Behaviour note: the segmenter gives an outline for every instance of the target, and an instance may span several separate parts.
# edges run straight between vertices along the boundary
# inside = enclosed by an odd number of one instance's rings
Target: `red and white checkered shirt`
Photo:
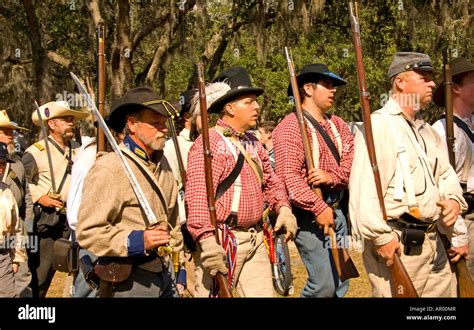
[[[277,212],[281,206],[290,206],[284,186],[271,167],[267,152],[255,136],[249,132],[238,140],[245,143],[246,149],[254,159],[258,161],[263,170],[263,187],[261,187],[258,178],[248,163],[244,161],[240,174],[242,187],[238,211],[237,227],[248,227],[260,222],[265,201],[269,207]],[[188,155],[188,163],[185,192],[185,199],[187,214],[187,228],[195,240],[208,237],[213,234],[214,229],[211,223],[208,209],[206,188],[202,136],[199,136],[191,148]],[[236,165],[236,160],[221,134],[212,128],[209,132],[210,147],[212,154],[213,191],[215,195],[218,186],[230,173]],[[230,214],[234,188],[233,184],[216,202],[216,213],[218,222],[224,222]],[[238,139],[238,133],[222,120],[218,120],[217,125],[225,128],[229,128]]]
[[[276,167],[275,171],[285,184],[291,204],[297,207],[311,212],[318,215],[326,209],[327,205],[322,199],[314,194],[307,182],[307,170],[302,140],[298,123],[296,113],[291,113],[282,120],[273,131],[272,136]],[[331,187],[321,187],[323,192],[329,189],[340,190],[348,186],[349,179],[354,152],[354,139],[346,123],[339,117],[331,115],[330,119],[335,125],[337,130],[341,136],[342,144],[342,153],[340,156],[340,165],[338,165],[329,148],[320,134],[316,133],[318,139],[320,160],[319,164],[319,168],[329,173],[334,183]],[[321,125],[331,138],[335,145],[337,144],[329,122],[327,120]],[[312,141],[310,129],[307,124],[307,134],[312,147]]]

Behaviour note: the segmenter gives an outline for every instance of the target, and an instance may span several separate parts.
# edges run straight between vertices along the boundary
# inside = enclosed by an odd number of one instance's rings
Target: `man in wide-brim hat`
[[[257,101],[257,96],[263,93],[262,89],[252,87],[247,71],[241,67],[233,67],[221,72],[214,82],[206,87],[206,99],[209,112],[219,113],[220,118],[215,127],[209,131],[210,148],[212,155],[213,192],[217,190],[216,211],[219,228],[224,231],[224,237],[220,242],[229,241],[232,247],[225,250],[221,245],[217,244],[207,207],[207,200],[202,135],[197,139],[189,152],[185,199],[188,213],[187,223],[189,231],[197,243],[197,250],[194,255],[196,267],[196,296],[202,297],[215,296],[217,288],[212,278],[218,273],[229,274],[229,284],[235,285],[241,297],[269,297],[274,296],[270,261],[263,239],[263,232],[260,223],[264,207],[264,201],[268,202],[269,206],[278,216],[275,229],[286,228],[287,240],[296,234],[296,221],[291,211],[284,187],[272,170],[267,152],[252,133],[247,132],[257,124],[260,106]],[[244,163],[237,175],[229,176],[236,166],[238,158]],[[195,95],[193,105],[194,111],[199,111],[199,95]],[[231,184],[224,189],[222,183],[227,177]]]
[[[292,207],[300,228],[296,237],[295,243],[308,272],[308,279],[301,293],[301,297],[343,297],[347,291],[350,281],[343,282],[332,275],[337,273],[331,255],[327,253],[327,234],[328,226],[333,226],[338,238],[343,241],[347,233],[346,217],[340,206],[344,191],[347,187],[353,156],[353,137],[343,119],[333,114],[326,113],[333,107],[337,87],[345,85],[346,81],[322,63],[305,64],[296,78],[305,118],[308,138],[311,142],[312,154],[316,168],[309,172],[305,159],[303,144],[297,117],[295,111],[285,117],[273,131],[273,146],[275,154],[276,173],[284,183],[288,192],[292,194]],[[313,183],[323,191],[323,198],[316,195],[312,190]],[[287,91],[290,98],[294,95],[290,84]],[[325,132],[324,138],[321,132]]]
[[[150,219],[146,215],[115,152],[108,153],[98,158],[85,178],[82,199],[78,215],[76,228],[78,241],[81,247],[88,250],[98,257],[101,264],[107,263],[107,257],[128,257],[133,262],[129,278],[112,286],[111,282],[101,281],[99,295],[105,297],[177,297],[168,267],[169,255],[162,256],[157,254],[156,248],[169,244],[176,253],[182,248],[182,239],[177,224],[177,188],[173,174],[163,151],[168,130],[166,119],[177,110],[150,87],[138,87],[130,90],[116,103],[108,118],[109,125],[117,132],[125,132],[125,138],[119,146],[126,159],[158,222],[157,226],[150,226]]]
[[[5,143],[8,153],[7,157],[12,162],[6,166],[4,174],[0,176],[2,181],[9,185],[10,189],[14,196],[19,209],[20,225],[25,227],[27,231],[31,232],[34,218],[33,213],[33,206],[24,167],[20,157],[15,151],[13,140],[13,130],[28,130],[11,122],[6,110],[0,110],[0,142]],[[33,295],[29,286],[31,281],[31,274],[26,261],[18,262],[18,270],[15,274],[15,288],[17,296],[22,297],[30,297]],[[0,152],[4,152],[2,148]]]
[[[35,222],[34,234],[38,236],[39,242],[39,250],[29,253],[29,261],[30,269],[33,273],[32,287],[34,296],[45,297],[50,284],[55,272],[53,268],[53,246],[55,241],[60,238],[69,238],[70,232],[66,215],[66,203],[70,184],[71,168],[80,147],[79,143],[73,140],[74,132],[74,126],[76,121],[87,117],[90,113],[72,110],[66,101],[51,101],[39,107],[42,119],[48,133],[46,137],[27,148],[22,158],[25,169],[36,217]],[[36,109],[32,115],[32,120],[35,125],[42,126]],[[49,162],[46,147],[46,138],[48,142],[52,165]],[[52,174],[54,177],[55,187],[52,186]]]
[[[458,235],[452,238],[453,251],[450,257],[454,263],[463,256],[468,256],[466,261],[470,274],[474,279],[474,227],[473,223],[474,215],[474,168],[473,164],[474,146],[473,142],[474,124],[472,116],[474,111],[474,64],[466,59],[461,57],[453,59],[449,64],[452,72],[452,103],[454,118],[454,138],[455,170],[461,182],[465,198],[468,203],[468,210],[464,216],[466,220],[460,219],[456,222],[455,231]],[[435,104],[441,107],[445,107],[445,85],[443,79],[437,87],[434,93],[433,100]],[[434,127],[446,142],[446,120],[444,116],[432,126]]]

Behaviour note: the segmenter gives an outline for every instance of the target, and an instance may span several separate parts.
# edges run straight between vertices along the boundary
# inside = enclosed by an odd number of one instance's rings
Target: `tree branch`
[[[53,51],[48,51],[47,56],[49,60],[68,69],[69,69],[72,64],[72,61]]]

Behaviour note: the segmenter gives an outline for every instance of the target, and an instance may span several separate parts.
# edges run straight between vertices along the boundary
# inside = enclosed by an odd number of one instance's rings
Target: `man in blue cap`
[[[336,88],[346,84],[345,80],[329,70],[325,64],[310,64],[303,67],[297,79],[304,115],[306,119],[307,136],[311,143],[315,169],[308,171],[297,117],[294,112],[284,118],[273,132],[273,146],[275,153],[276,172],[285,184],[299,227],[295,241],[297,248],[308,273],[308,279],[301,293],[301,297],[342,297],[347,291],[349,283],[340,281],[329,251],[329,236],[326,236],[322,228],[326,226],[333,226],[339,241],[346,236],[347,226],[345,217],[339,206],[344,191],[347,187],[353,156],[353,138],[347,125],[340,117],[327,113],[334,103]],[[311,188],[312,184],[319,186],[323,193],[323,198],[316,195]],[[291,86],[288,86],[288,96],[293,96]]]

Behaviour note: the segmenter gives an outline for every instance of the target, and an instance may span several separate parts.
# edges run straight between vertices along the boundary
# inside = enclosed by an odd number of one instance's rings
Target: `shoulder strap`
[[[471,141],[471,143],[474,143],[474,134],[469,127],[463,120],[456,116],[453,116],[453,120],[457,127],[463,130],[469,138]],[[445,114],[443,114],[440,118],[440,119],[444,119],[445,118]]]
[[[330,137],[314,117],[313,117],[306,111],[304,111],[304,115],[312,125],[320,134],[330,150],[332,154],[338,165],[340,164],[340,156],[336,146]]]
[[[239,154],[236,165],[235,166],[229,175],[218,185],[216,193],[215,200],[218,200],[232,185],[235,181],[239,175],[241,171],[243,166],[244,160],[245,159],[242,153],[239,153]]]
[[[458,117],[454,116],[454,122],[458,127],[464,131],[469,138],[472,144],[473,142],[474,144],[474,134],[469,127],[463,120]]]
[[[69,152],[66,156],[66,152],[64,151],[63,151],[65,156],[68,163],[66,167],[65,171],[59,185],[57,189],[57,192],[60,193],[66,181],[68,175],[71,173],[72,169],[72,163],[73,165],[72,156],[72,149],[71,142],[68,143],[69,147]]]

